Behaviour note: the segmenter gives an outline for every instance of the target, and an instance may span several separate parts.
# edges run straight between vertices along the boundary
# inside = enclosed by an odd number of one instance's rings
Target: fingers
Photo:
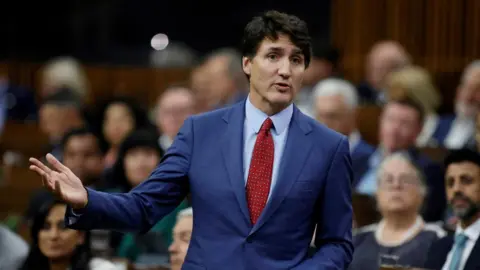
[[[59,181],[55,181],[54,186],[56,193],[60,196],[63,201],[64,199],[63,195],[61,191],[60,183]]]
[[[42,162],[35,158],[30,158],[29,160],[33,165],[29,167],[41,175],[43,176],[45,173],[45,175],[51,173],[52,170],[42,163]],[[35,168],[39,169],[37,170],[31,168],[33,167],[32,166]],[[40,173],[41,170],[44,173]]]
[[[46,155],[46,158],[47,160],[57,171],[67,173],[65,172],[69,172],[69,171],[68,167],[65,166],[59,161],[51,154],[50,153]]]

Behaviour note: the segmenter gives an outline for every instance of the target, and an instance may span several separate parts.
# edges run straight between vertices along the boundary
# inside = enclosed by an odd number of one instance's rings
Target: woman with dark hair
[[[128,192],[148,178],[150,174],[155,168],[161,160],[163,152],[158,143],[158,137],[155,132],[148,130],[138,130],[133,132],[124,140],[119,149],[117,161],[113,167],[109,178],[116,183],[116,189],[112,190],[114,192]],[[153,263],[158,264],[164,262],[168,262],[168,247],[172,241],[172,231],[176,221],[177,212],[187,207],[187,202],[182,202],[174,211],[164,218],[158,223],[145,235],[128,234],[124,235],[117,250],[117,256],[127,258],[134,262],[142,262],[146,260],[152,263],[152,258],[156,259]]]
[[[148,128],[154,129],[153,125],[151,124],[145,111],[141,109],[135,101],[128,98],[118,97],[108,101],[101,107],[99,115],[102,122],[100,124],[100,128],[103,139],[108,146],[108,151],[105,158],[105,161],[107,168],[114,164],[118,155],[118,148],[127,135],[134,130]]]
[[[46,200],[34,217],[31,229],[31,237],[32,241],[29,254],[21,270],[45,269],[56,270],[112,270],[116,269],[114,264],[106,260],[98,258],[93,258],[90,249],[89,233],[66,228],[64,220],[66,209],[66,204],[61,201],[52,199]]]

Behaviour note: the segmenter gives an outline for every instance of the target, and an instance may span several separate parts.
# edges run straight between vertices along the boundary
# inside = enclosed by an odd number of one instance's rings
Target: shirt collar
[[[350,149],[351,152],[353,152],[354,148],[358,145],[361,139],[361,136],[358,130],[354,130],[348,137],[349,141]]]
[[[462,233],[466,235],[467,236],[469,240],[475,241],[479,238],[480,234],[480,219],[478,219],[478,220],[465,229],[462,229],[458,224],[457,226],[455,234],[457,235]]]
[[[246,100],[245,111],[246,119],[248,122],[250,127],[253,128],[254,132],[258,133],[263,123],[269,116],[254,106],[250,101],[250,95]],[[287,128],[290,123],[293,113],[293,104],[290,104],[289,106],[280,112],[270,117],[273,123],[274,127],[274,131],[276,135],[283,133]]]

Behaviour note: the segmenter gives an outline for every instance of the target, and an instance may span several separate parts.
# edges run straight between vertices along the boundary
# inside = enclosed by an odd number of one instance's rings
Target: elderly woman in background
[[[171,270],[180,270],[182,266],[186,256],[188,249],[192,233],[193,227],[193,212],[191,206],[179,212],[177,216],[177,220],[174,228],[173,229],[173,241],[169,248],[170,258],[170,264]]]
[[[391,73],[387,78],[387,91],[389,99],[399,99],[407,97],[411,98],[418,102],[422,107],[425,113],[424,125],[422,131],[418,137],[416,143],[418,147],[433,146],[431,147],[437,146],[437,144],[432,137],[436,129],[439,119],[436,111],[441,104],[441,96],[435,86],[430,74],[423,68],[416,66],[409,66]]]
[[[377,192],[376,197],[379,211],[382,217],[379,223],[360,228],[354,233],[354,239],[355,252],[349,270],[360,270],[379,269],[382,258],[394,258],[396,264],[404,266],[419,267],[423,265],[428,249],[432,242],[446,234],[439,225],[425,223],[419,214],[427,191],[426,184],[421,172],[412,162],[407,155],[397,153],[386,158],[379,167],[377,178]]]

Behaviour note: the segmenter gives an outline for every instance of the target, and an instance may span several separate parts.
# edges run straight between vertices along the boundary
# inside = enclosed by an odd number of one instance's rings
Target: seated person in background
[[[468,148],[475,149],[475,142],[474,138],[475,130],[475,117],[478,112],[480,112],[480,60],[475,60],[464,69],[460,82],[456,90],[455,103],[455,115],[444,115],[441,117],[436,130],[433,136],[440,145],[448,149],[455,149]]]
[[[416,167],[406,154],[396,153],[383,160],[377,174],[377,190],[376,197],[379,210],[382,216],[380,223],[359,228],[354,235],[353,242],[356,249],[349,270],[379,270],[379,259],[382,255],[393,256],[398,256],[397,264],[403,266],[420,267],[424,265],[428,249],[433,242],[439,238],[444,236],[445,232],[440,226],[432,224],[426,224],[419,214],[427,191],[427,186],[421,170]]]
[[[370,157],[363,168],[358,172],[361,176],[359,181],[353,184],[357,193],[368,195],[374,195],[377,188],[376,179],[377,170],[379,165],[383,159],[394,153],[405,153],[421,168],[426,178],[426,181],[429,192],[426,199],[425,206],[422,212],[422,217],[428,222],[432,222],[443,220],[446,206],[445,199],[445,191],[443,183],[443,169],[441,165],[436,163],[426,156],[419,152],[416,146],[416,140],[422,129],[424,116],[424,112],[421,105],[411,98],[406,97],[402,99],[391,99],[384,107],[380,117],[379,130],[379,137],[380,143],[376,150]]]
[[[11,231],[6,227],[0,224],[0,269],[11,270],[19,269],[26,257],[28,253],[28,245],[22,238]]]
[[[193,92],[188,88],[180,86],[171,86],[162,92],[158,98],[155,110],[155,123],[158,133],[161,135],[158,140],[163,151],[167,151],[173,142],[175,137],[186,119],[195,112],[195,97]]]
[[[60,148],[63,153],[63,162],[69,166],[76,175],[81,175],[85,185],[97,189],[102,186],[103,182],[102,175],[104,166],[103,163],[104,151],[101,146],[99,137],[97,136],[91,131],[85,128],[79,128],[68,131],[61,141]],[[43,203],[43,201],[50,199],[52,195],[47,190],[42,189],[33,194],[30,199],[29,207],[26,216],[27,221],[34,217],[39,208]]]
[[[108,146],[108,150],[105,156],[105,167],[110,168],[116,161],[120,144],[121,144],[128,134],[134,130],[153,127],[149,121],[146,112],[143,111],[136,102],[128,98],[115,98],[106,102],[100,109],[99,115],[100,123],[97,123],[102,134],[103,138]]]
[[[35,270],[39,269],[46,270],[75,270],[79,269],[100,270],[115,270],[116,266],[109,261],[99,258],[93,258],[89,248],[89,233],[65,228],[64,219],[67,205],[60,201],[51,200],[45,202],[35,217],[31,227],[31,235],[32,241],[30,251],[27,258],[24,263],[22,270]]]
[[[362,101],[362,103],[383,105],[387,100],[387,94],[385,90],[386,86],[386,78],[390,73],[394,71],[410,65],[411,63],[411,57],[402,45],[395,41],[391,40],[384,40],[376,43],[372,47],[366,58],[365,73],[365,81],[357,87],[359,95]]]
[[[92,131],[86,128],[79,128],[68,131],[62,140],[63,163],[68,165],[76,175],[81,175],[84,182],[84,185],[92,188],[96,188],[100,186],[102,181],[102,175],[104,167],[104,150],[101,144],[100,138]]]
[[[148,178],[150,174],[161,160],[163,153],[158,143],[158,138],[155,132],[151,132],[146,130],[139,130],[131,133],[120,146],[117,161],[112,170],[112,174],[110,179],[115,179],[117,186],[117,190],[110,190],[113,192],[128,192]],[[176,215],[178,211],[186,207],[186,202],[182,202],[177,209],[164,218],[159,222],[147,233],[143,235],[130,233],[124,235],[117,249],[117,256],[129,259],[130,261],[135,262],[140,259],[142,255],[155,254],[160,261],[163,253],[165,263],[167,260],[168,247],[172,241],[172,230],[175,224]]]
[[[368,158],[375,152],[375,148],[364,141],[356,127],[356,112],[358,104],[358,96],[355,87],[346,80],[333,78],[329,78],[321,81],[313,88],[314,112],[315,118],[320,122],[324,124],[328,127],[348,137],[354,175],[354,181],[357,182],[361,175],[360,173],[362,168],[367,166]]]
[[[82,106],[83,104],[77,95],[71,89],[62,89],[46,98],[41,105],[39,111],[39,124],[41,131],[49,137],[51,150],[47,150],[59,159],[62,159],[62,151],[60,145],[62,139],[69,130],[82,127],[86,124]]]
[[[171,270],[180,270],[182,266],[186,256],[190,241],[193,227],[193,213],[192,208],[189,207],[180,211],[177,216],[177,220],[175,226],[173,230],[173,241],[169,248],[170,258],[170,264]]]
[[[407,96],[417,101],[422,106],[425,116],[422,131],[417,137],[416,142],[417,147],[424,147],[426,146],[435,147],[439,146],[438,142],[432,137],[437,127],[439,121],[439,117],[436,112],[442,102],[441,95],[435,86],[431,76],[427,70],[418,66],[409,66],[393,72],[388,75],[386,82],[388,97],[390,99],[398,99]]]
[[[445,185],[449,204],[454,214],[459,220],[454,234],[445,237],[437,241],[431,247],[424,268],[430,269],[453,270],[469,270],[480,269],[480,241],[478,241],[480,234],[480,154],[471,150],[464,149],[452,151],[445,159],[446,172],[445,177]]]

